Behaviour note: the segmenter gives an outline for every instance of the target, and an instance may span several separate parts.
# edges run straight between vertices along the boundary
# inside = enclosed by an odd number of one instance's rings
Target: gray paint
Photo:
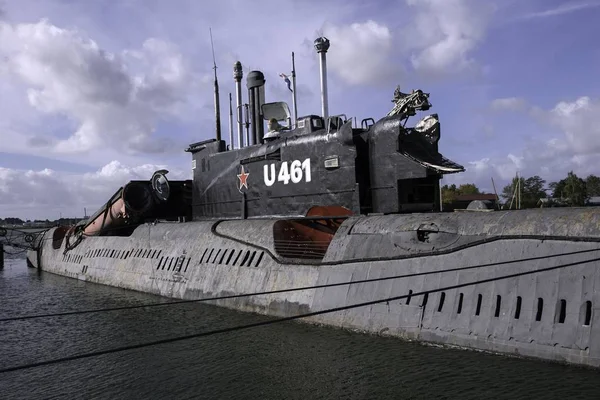
[[[600,210],[595,208],[497,212],[466,212],[446,214],[418,214],[348,218],[339,230],[322,262],[317,263],[279,258],[274,247],[272,229],[275,219],[146,224],[139,227],[128,237],[86,237],[73,251],[63,254],[63,249],[53,249],[51,240],[44,240],[40,260],[42,270],[78,279],[176,298],[191,299],[265,291],[432,271],[431,275],[319,289],[216,301],[217,305],[243,311],[278,316],[286,316],[405,294],[427,290],[600,257]],[[600,275],[597,262],[572,267],[445,291],[443,306],[439,312],[441,293],[430,293],[426,306],[422,306],[423,296],[412,296],[408,305],[406,299],[312,317],[304,321],[434,343],[600,367],[600,320],[594,309],[590,326],[583,326],[585,302],[589,300],[594,308],[600,303]],[[442,272],[454,268],[597,248],[589,253],[485,267],[470,270]],[[420,241],[417,229],[424,225],[429,227],[428,243]],[[558,321],[561,299],[566,300],[566,318],[563,324]],[[542,320],[536,322],[537,298],[543,298]],[[517,295],[522,298],[519,320],[514,318]],[[478,295],[482,296],[480,315],[475,315]],[[34,252],[29,254],[31,265],[39,265]],[[502,300],[499,315],[495,315],[497,296]],[[457,308],[461,292],[463,297],[461,314]]]

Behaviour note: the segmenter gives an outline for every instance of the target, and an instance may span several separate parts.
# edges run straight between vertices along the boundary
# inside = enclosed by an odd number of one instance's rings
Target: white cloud
[[[213,136],[212,111],[212,64],[208,28],[212,25],[219,73],[223,137],[227,134],[227,91],[234,91],[230,68],[236,59],[242,62],[246,77],[249,68],[262,70],[267,78],[267,101],[289,100],[289,93],[277,74],[289,71],[291,51],[295,50],[300,114],[318,113],[320,108],[318,62],[313,42],[320,30],[333,42],[328,54],[329,72],[337,78],[329,91],[348,96],[347,84],[367,87],[392,81],[394,86],[405,65],[428,73],[443,74],[464,70],[474,65],[474,52],[484,39],[490,8],[474,0],[406,0],[370,15],[361,12],[371,6],[354,2],[293,2],[289,0],[263,0],[258,4],[227,0],[212,4],[189,0],[178,0],[176,8],[166,2],[130,0],[116,3],[107,9],[92,2],[74,4],[51,1],[10,3],[10,22],[0,22],[0,88],[3,95],[0,99],[0,139],[5,152],[37,154],[102,166],[110,159],[137,166],[144,155],[152,165],[165,162],[162,152],[174,147],[185,161],[188,157],[181,152],[181,133],[164,124],[166,119],[194,127],[195,141]],[[28,203],[32,212],[43,212],[54,205],[68,204],[72,208],[101,202],[129,177],[151,173],[112,162],[92,175],[68,175],[58,172],[4,170],[3,186],[12,188],[0,206],[0,210],[21,210]],[[359,108],[349,97],[330,105],[331,109]],[[367,101],[360,105],[360,113],[373,116],[377,101]],[[38,190],[14,179],[18,174],[25,174]],[[42,198],[54,186],[62,196]],[[393,86],[387,86],[383,102],[387,103]],[[131,20],[133,10],[138,17]]]
[[[600,99],[593,99],[587,96],[583,96],[571,101],[561,101],[547,111],[534,106],[530,114],[538,123],[540,132],[526,132],[531,139],[525,147],[519,150],[515,149],[504,157],[489,157],[469,162],[465,173],[454,176],[448,180],[456,183],[474,181],[486,188],[489,188],[490,177],[497,177],[506,183],[518,172],[524,177],[538,175],[550,182],[563,179],[570,170],[584,178],[591,174],[599,175],[598,164],[600,157]],[[496,106],[503,109],[519,110],[513,105],[522,103],[521,99],[510,98],[497,101]],[[548,128],[554,129],[559,135],[552,137]]]
[[[472,67],[475,62],[470,53],[483,41],[491,13],[493,9],[491,4],[484,4],[477,0],[405,0],[408,5],[415,8],[416,15],[413,23],[409,25],[406,31],[405,45],[414,52],[411,58],[412,65],[417,70],[432,74],[456,72]]]
[[[155,170],[166,168],[162,165],[147,164],[136,166],[126,166],[116,161],[112,161],[94,173],[75,174],[54,171],[50,169],[24,171],[0,167],[0,209],[4,217],[14,216],[29,219],[42,219],[58,217],[61,212],[63,216],[77,217],[82,215],[85,206],[89,214],[94,212],[114,194],[122,185],[131,180],[149,180]],[[167,176],[169,180],[191,179],[190,173],[177,169],[167,168],[170,172]]]
[[[524,99],[516,97],[510,97],[508,98],[501,98],[493,100],[491,104],[491,108],[496,111],[504,110],[517,111],[523,110],[527,107],[527,103]]]
[[[559,128],[565,136],[566,141],[571,150],[574,154],[596,154],[600,153],[600,115],[600,100],[593,100],[589,97],[583,96],[571,102],[563,101],[559,102],[553,109],[546,114],[551,124]]]
[[[477,160],[467,162],[466,169],[464,173],[448,176],[448,180],[455,183],[476,182],[481,185],[480,187],[489,189],[491,182],[490,178],[500,178],[503,182],[512,179],[518,171],[522,170],[527,167],[523,158],[509,153],[506,157],[496,158],[487,157]]]
[[[395,49],[392,35],[390,29],[385,25],[371,20],[364,22],[340,26],[328,24],[324,31],[325,35],[333,44],[328,53],[328,68],[339,75],[346,82],[351,85],[380,83],[387,82],[396,76],[401,70],[400,65],[391,60],[390,56]]]
[[[507,157],[516,168],[517,170],[519,169],[523,169],[525,165],[524,162],[524,157],[520,156],[517,156],[509,153],[507,156]]]
[[[573,2],[562,4],[556,7],[542,11],[526,14],[518,19],[527,19],[546,18],[555,16],[559,16],[565,14],[592,8],[600,7],[600,2]]]
[[[59,2],[10,4],[11,21],[0,22],[0,87],[14,93],[9,104],[0,104],[0,119],[2,140],[10,132],[10,151],[50,155],[63,158],[84,154],[103,163],[119,155],[134,155],[179,150],[182,140],[177,133],[166,132],[164,121],[186,122],[184,136],[190,136],[192,128],[212,118],[211,58],[208,36],[208,25],[213,27],[222,96],[221,111],[225,117],[227,106],[227,91],[234,91],[230,64],[238,58],[246,68],[261,68],[267,77],[267,95],[269,100],[289,95],[277,74],[288,71],[290,51],[296,52],[301,114],[319,112],[318,56],[311,45],[320,29],[333,41],[328,56],[330,73],[340,78],[341,84],[362,85],[396,82],[411,52],[431,52],[440,43],[466,37],[471,51],[484,28],[479,15],[468,12],[468,0],[453,0],[449,6],[436,0],[423,1],[419,7],[389,8],[385,17],[369,19],[360,14],[361,4],[336,2],[325,3],[266,0],[256,6],[233,0],[210,6],[191,0],[180,0],[176,9],[165,3],[133,0],[111,6],[106,16],[93,18],[99,8],[91,3],[68,7]],[[400,34],[383,21],[413,20],[411,10],[417,13],[417,21],[434,14],[435,23],[430,27],[409,23],[410,29]],[[445,50],[442,62],[435,65],[443,69],[463,58],[460,46]],[[112,23],[128,16],[135,9],[140,19],[133,25]],[[199,129],[200,140],[211,135],[211,129]],[[276,20],[265,9],[281,9]],[[342,85],[331,85],[331,93],[346,90]],[[53,19],[36,22],[18,23],[48,16]],[[405,36],[411,45],[407,47],[401,42]],[[443,14],[462,17],[455,21]],[[223,117],[222,128],[227,130],[227,120]],[[416,0],[407,0],[407,4],[416,4]],[[73,27],[84,27],[85,33]]]
[[[472,169],[476,172],[484,172],[488,170],[489,166],[490,159],[488,158],[484,158],[479,160],[468,162],[468,164],[472,167],[468,167],[468,169]]]
[[[148,39],[140,50],[126,51],[121,54],[113,54],[105,51],[95,42],[76,30],[61,29],[43,20],[33,24],[16,24],[0,23],[0,55],[6,59],[5,68],[10,76],[19,78],[27,89],[27,98],[30,105],[43,114],[63,116],[73,121],[77,128],[65,139],[48,138],[48,142],[56,152],[65,153],[86,152],[98,147],[107,146],[127,152],[160,152],[169,147],[169,142],[151,137],[161,118],[177,115],[188,100],[188,96],[199,83],[199,78],[192,74],[174,45],[157,39]]]

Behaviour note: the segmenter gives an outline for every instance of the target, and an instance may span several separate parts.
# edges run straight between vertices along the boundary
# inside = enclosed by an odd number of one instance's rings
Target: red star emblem
[[[241,173],[236,176],[239,178],[240,182],[239,190],[241,190],[242,186],[245,186],[247,190],[248,189],[247,180],[249,173],[246,173],[244,170],[244,166],[242,166]]]

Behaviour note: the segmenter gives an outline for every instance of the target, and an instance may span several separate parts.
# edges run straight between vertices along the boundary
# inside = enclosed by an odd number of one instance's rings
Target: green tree
[[[600,177],[593,175],[589,175],[585,180],[587,195],[591,197],[592,196],[600,196]]]
[[[9,225],[20,225],[24,224],[25,221],[21,220],[23,219],[12,217],[9,217],[5,218],[5,223]]]
[[[563,179],[557,182],[553,182],[549,185],[553,192],[552,197],[560,199],[570,206],[584,206],[589,196],[588,195],[586,186],[586,182],[571,171],[570,171],[565,179]]]
[[[555,198],[563,198],[564,188],[565,184],[564,180],[563,180],[556,182],[552,182],[549,184],[549,188],[552,192],[552,197]]]
[[[442,195],[442,202],[445,204],[449,204],[455,201],[457,197],[461,195],[472,194],[480,194],[480,191],[476,185],[472,183],[462,184],[457,188],[455,184],[449,185],[445,185],[441,187]]]
[[[445,203],[449,204],[453,202],[456,198],[458,195],[457,186],[454,184],[450,185],[446,185],[442,186],[441,190],[442,192],[442,202]]]
[[[572,206],[584,206],[588,197],[587,195],[586,184],[584,180],[578,177],[571,170],[568,174],[565,185],[565,190],[568,195],[569,201]]]
[[[522,208],[531,208],[536,206],[541,198],[546,198],[547,196],[544,188],[546,181],[537,175],[526,179],[524,183],[523,188],[521,195],[521,204]]]
[[[517,185],[520,180],[521,186],[522,188],[524,181],[524,180],[521,176],[521,178],[514,177],[511,182],[510,184],[506,185],[503,189],[501,193],[501,197],[503,198],[505,203],[510,205],[511,199],[512,199],[516,189],[517,189]]]
[[[478,188],[475,184],[469,183],[471,184],[462,184],[458,187],[458,191],[460,195],[475,194],[480,194],[480,192]]]
[[[511,200],[513,199],[513,195],[515,196],[513,202],[512,207],[517,207],[520,199],[520,208],[531,208],[536,207],[540,198],[546,198],[547,196],[544,188],[546,181],[539,176],[536,175],[528,178],[520,177],[513,178],[511,184],[505,186],[502,191],[502,196],[504,199],[506,205],[511,206]],[[516,185],[520,184],[520,190]]]

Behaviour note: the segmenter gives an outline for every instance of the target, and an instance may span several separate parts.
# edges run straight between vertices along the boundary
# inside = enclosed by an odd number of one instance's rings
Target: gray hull
[[[595,308],[600,302],[600,277],[598,261],[505,279],[501,277],[600,257],[600,208],[554,209],[499,212],[394,215],[348,218],[340,228],[320,263],[282,258],[277,254],[273,237],[273,220],[239,220],[149,224],[140,226],[129,237],[89,237],[64,255],[65,240],[52,240],[53,230],[46,234],[39,254],[29,253],[30,263],[48,272],[83,280],[180,299],[192,299],[277,290],[299,287],[430,272],[426,275],[293,292],[220,300],[213,303],[227,308],[276,316],[287,316],[495,278],[499,280],[374,305],[314,316],[305,321],[428,342],[598,367],[600,363],[600,322]],[[541,259],[491,265],[449,272],[453,269],[537,257]],[[590,252],[559,256],[555,255],[583,250]]]

